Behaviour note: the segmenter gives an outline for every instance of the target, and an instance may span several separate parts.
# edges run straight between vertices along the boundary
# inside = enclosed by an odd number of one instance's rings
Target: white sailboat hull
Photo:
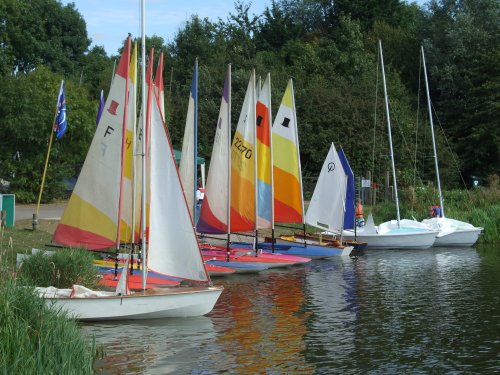
[[[440,231],[433,246],[462,246],[466,247],[473,246],[477,241],[483,229],[480,227],[476,227],[471,224],[458,220],[447,218],[432,218],[423,220],[424,224],[433,229]]]
[[[376,233],[364,234],[361,229],[355,236],[354,232],[346,231],[342,232],[345,239],[355,239],[358,241],[367,243],[366,249],[425,249],[429,248],[433,245],[436,238],[437,232],[433,231],[408,233],[390,233],[382,234]]]
[[[158,288],[123,296],[110,296],[83,298],[68,298],[44,297],[47,305],[67,311],[73,317],[82,321],[96,321],[138,319],[147,319],[201,316],[210,313],[223,290],[222,287],[187,287],[185,288]]]
[[[442,247],[451,246],[461,246],[468,247],[472,246],[476,243],[481,232],[481,229],[474,229],[472,230],[458,230],[454,232],[442,235],[442,236],[438,235],[434,244],[434,246],[444,246]]]

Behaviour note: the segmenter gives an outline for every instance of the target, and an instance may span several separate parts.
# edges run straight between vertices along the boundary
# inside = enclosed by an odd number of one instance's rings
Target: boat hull
[[[68,312],[70,316],[82,321],[97,321],[139,319],[148,319],[201,316],[210,312],[224,289],[220,287],[187,287],[185,288],[157,288],[124,296],[113,296],[86,298],[62,298],[44,297],[46,304],[54,308],[63,310]]]
[[[477,241],[482,229],[473,229],[469,230],[461,230],[446,234],[437,236],[433,246],[440,247],[445,247],[450,246],[455,247],[459,246],[468,247],[473,246]]]
[[[375,233],[365,234],[360,231],[358,231],[356,235],[356,240],[362,242],[367,242],[366,249],[426,249],[432,247],[435,241],[437,232],[433,232],[395,233],[389,233],[383,234]],[[354,232],[344,232],[344,237],[347,239],[354,239]]]

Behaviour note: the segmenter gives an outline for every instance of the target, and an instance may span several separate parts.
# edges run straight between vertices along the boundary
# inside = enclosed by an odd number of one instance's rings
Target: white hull
[[[429,248],[433,245],[436,238],[437,232],[432,231],[413,233],[393,233],[381,234],[377,233],[363,234],[362,231],[357,231],[356,240],[358,241],[367,243],[366,249],[425,249]],[[343,235],[345,239],[350,239],[354,240],[355,237],[353,232],[344,231]]]
[[[468,230],[458,230],[454,232],[442,235],[442,236],[438,235],[434,244],[434,246],[460,246],[469,247],[474,245],[477,241],[480,234],[482,230],[480,227],[476,229]]]
[[[113,296],[82,298],[60,298],[44,297],[47,304],[66,311],[75,318],[82,321],[95,321],[137,319],[150,319],[176,317],[188,317],[205,315],[212,310],[223,289],[222,287],[189,287],[184,288],[158,288],[123,296]]]

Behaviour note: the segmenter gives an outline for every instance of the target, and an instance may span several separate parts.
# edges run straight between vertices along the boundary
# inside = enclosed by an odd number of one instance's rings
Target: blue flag
[[[61,139],[65,133],[67,128],[66,111],[66,106],[64,88],[64,81],[62,81],[58,97],[57,106],[57,113],[54,126],[54,130],[57,140]]]
[[[98,125],[104,108],[104,99],[103,90],[101,90],[100,100],[99,103],[97,112],[96,123],[96,128]]]

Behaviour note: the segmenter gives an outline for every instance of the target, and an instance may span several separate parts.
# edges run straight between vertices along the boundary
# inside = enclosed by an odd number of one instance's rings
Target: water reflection
[[[312,262],[306,266],[282,270],[269,270],[256,275],[236,275],[214,281],[225,286],[225,290],[212,313],[205,317],[190,319],[176,319],[84,325],[85,331],[96,335],[97,341],[105,346],[108,355],[96,365],[97,372],[109,374],[220,374],[310,374],[489,373],[500,373],[500,293],[500,250],[499,246],[487,248],[435,248],[427,250],[383,251],[368,251],[356,261],[339,259]]]

